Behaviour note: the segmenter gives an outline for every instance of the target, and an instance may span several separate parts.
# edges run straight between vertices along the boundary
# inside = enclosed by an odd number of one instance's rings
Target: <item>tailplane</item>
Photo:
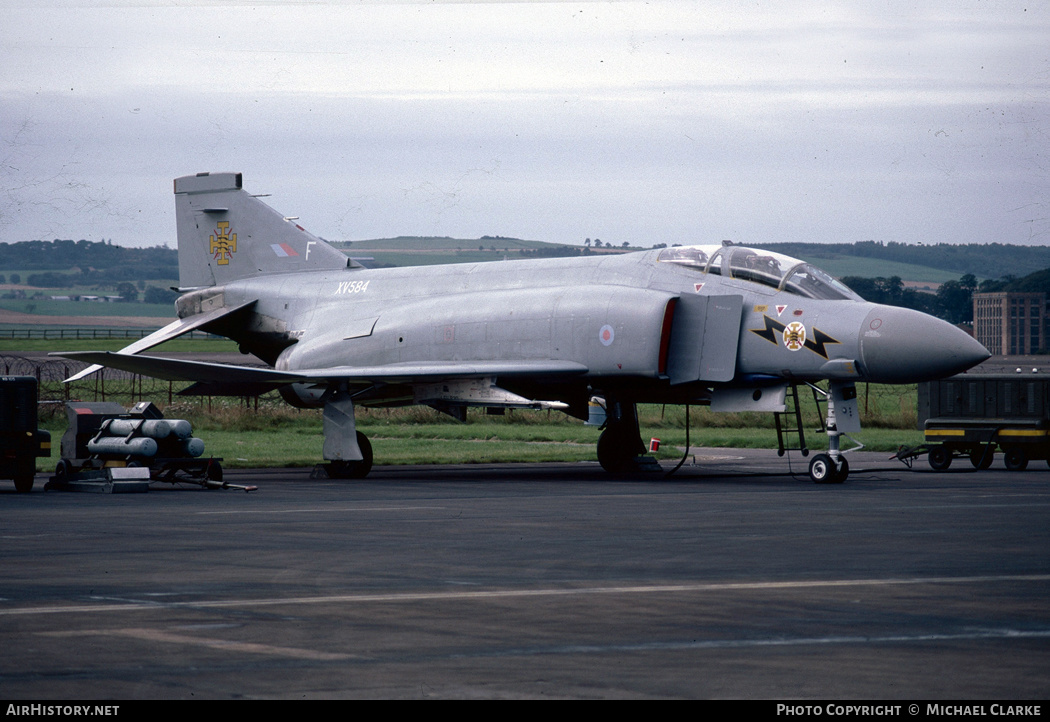
[[[357,265],[340,252],[244,190],[241,173],[202,173],[175,179],[174,184],[181,291],[220,285],[243,278],[280,273],[313,270],[335,270]]]

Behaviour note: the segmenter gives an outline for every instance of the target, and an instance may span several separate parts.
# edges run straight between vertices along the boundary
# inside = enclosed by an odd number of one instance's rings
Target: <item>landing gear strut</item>
[[[602,468],[611,473],[622,473],[638,471],[660,471],[660,466],[650,457],[644,456],[646,448],[641,439],[636,407],[635,403],[607,399],[605,427],[597,442],[597,457]]]
[[[845,435],[843,428],[850,430],[859,429],[857,417],[856,390],[855,385],[832,382],[827,393],[827,403],[825,428],[828,438],[828,452],[815,455],[810,463],[809,472],[812,482],[820,484],[837,484],[844,483],[849,473],[849,463],[840,448],[841,437]],[[839,414],[845,415],[843,419],[838,418]]]
[[[372,468],[373,458],[371,444],[364,434],[356,430],[353,397],[344,389],[338,389],[326,400],[323,413],[323,430],[324,434],[323,457],[331,463],[325,466],[329,478],[365,478]]]

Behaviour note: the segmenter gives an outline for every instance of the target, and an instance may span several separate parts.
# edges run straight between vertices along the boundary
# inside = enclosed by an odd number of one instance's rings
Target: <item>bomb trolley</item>
[[[258,487],[229,484],[223,481],[221,459],[203,456],[204,442],[193,436],[189,421],[166,418],[151,402],[141,402],[128,411],[119,404],[108,402],[67,402],[68,427],[61,441],[61,458],[47,489],[68,489],[74,481],[104,480],[108,478],[107,469],[141,467],[148,469],[150,482],[188,483],[207,488],[232,488],[251,491]]]

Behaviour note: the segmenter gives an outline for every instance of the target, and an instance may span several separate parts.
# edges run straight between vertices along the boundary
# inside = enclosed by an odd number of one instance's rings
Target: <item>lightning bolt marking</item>
[[[840,344],[841,342],[813,326],[813,338],[807,338],[804,345],[809,350],[828,360],[828,355],[824,345],[829,344]]]
[[[763,316],[765,324],[764,328],[760,329],[748,329],[753,333],[762,338],[776,345],[779,345],[776,338],[775,332],[783,332],[786,327],[784,324],[767,316]]]

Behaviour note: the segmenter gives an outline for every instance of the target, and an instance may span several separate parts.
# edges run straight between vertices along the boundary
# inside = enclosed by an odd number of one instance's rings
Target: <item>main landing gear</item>
[[[373,463],[373,454],[370,442],[362,432],[356,431],[356,440],[362,455],[362,460],[356,461],[332,460],[325,467],[330,478],[353,479],[363,479],[370,473]]]
[[[360,479],[366,477],[372,468],[373,456],[371,444],[364,434],[356,430],[353,399],[344,389],[335,391],[325,402],[323,414],[323,429],[324,435],[323,458],[329,461],[325,468],[330,478],[341,478]]]
[[[611,473],[623,473],[639,471],[661,471],[659,464],[651,457],[645,456],[646,448],[641,439],[636,404],[632,402],[625,402],[607,399],[606,404],[606,423],[597,443],[597,457],[602,468]]]

